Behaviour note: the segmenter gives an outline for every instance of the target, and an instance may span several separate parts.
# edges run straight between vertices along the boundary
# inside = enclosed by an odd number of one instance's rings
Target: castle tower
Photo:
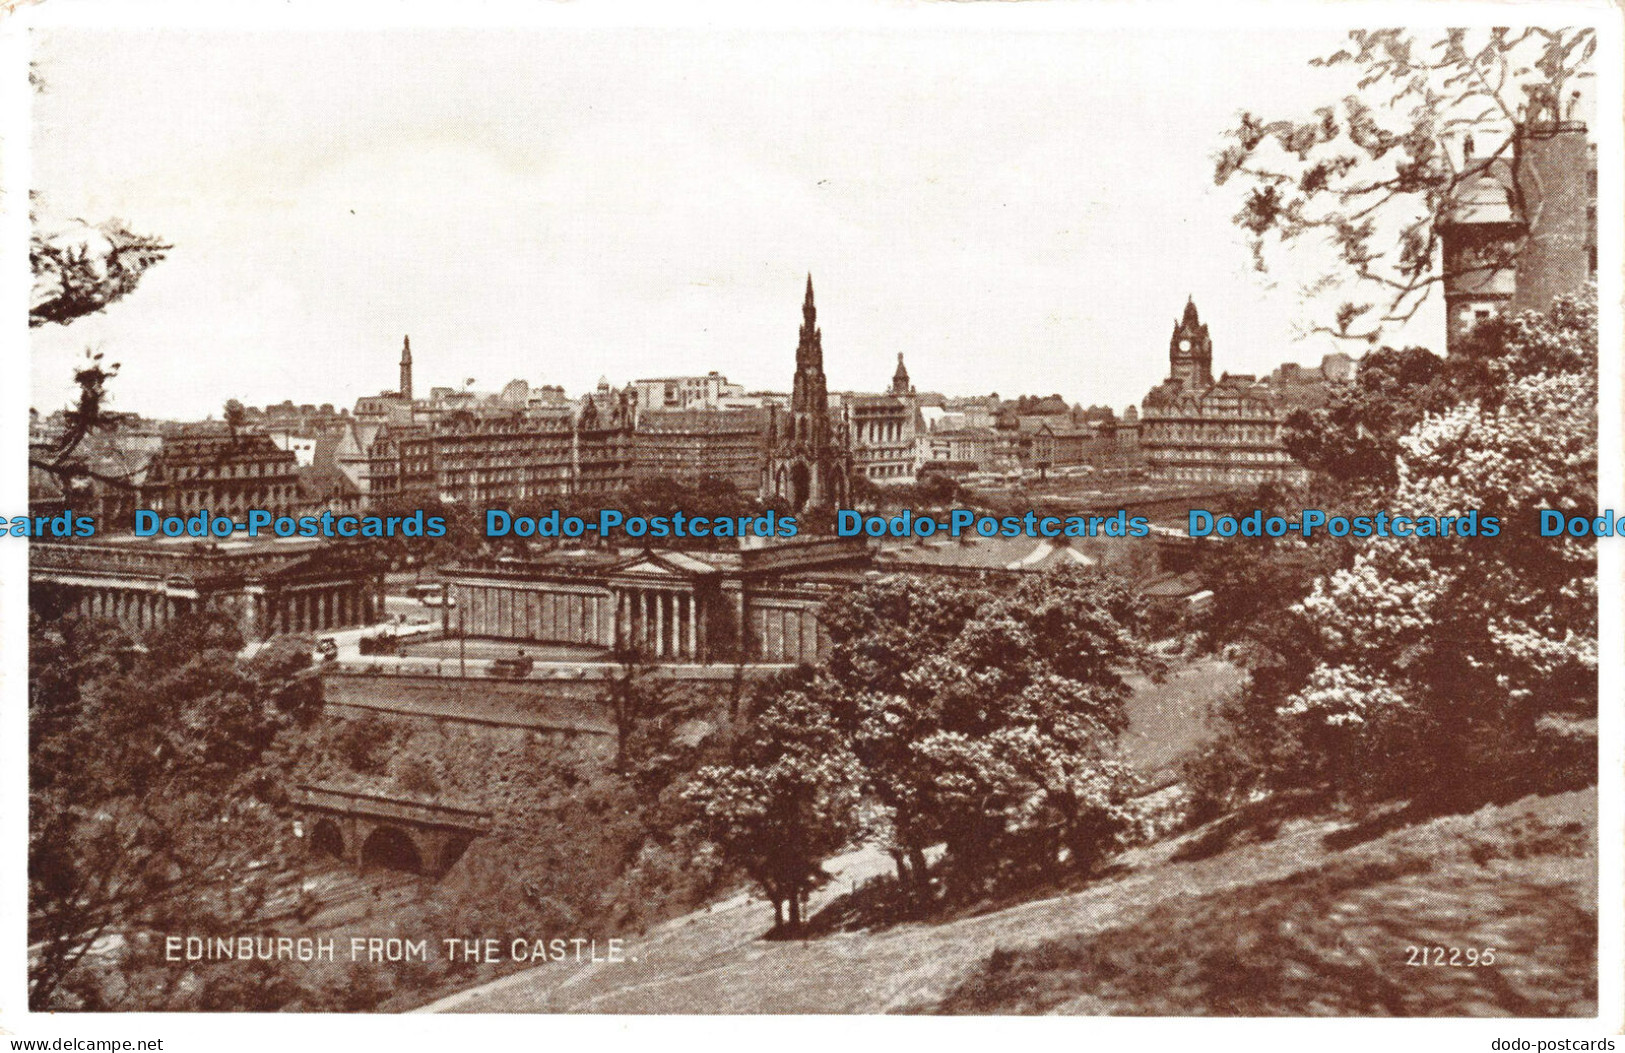
[[[762,500],[782,500],[794,511],[846,502],[850,462],[844,436],[837,437],[831,424],[828,396],[812,281],[809,273],[802,309],[803,317],[796,354],[796,366],[789,412],[770,411],[766,439],[766,454],[761,487]]]
[[[412,388],[412,358],[410,348],[409,334],[404,339],[402,352],[399,365],[399,393],[402,399],[409,402],[413,399]]]
[[[909,375],[905,367],[903,354],[899,352],[897,358],[897,366],[893,376],[889,393],[893,395],[906,395],[910,393],[911,388]]]
[[[1476,159],[1470,135],[1462,144],[1463,175],[1439,227],[1443,258],[1447,348],[1453,351],[1476,323],[1506,312],[1548,309],[1554,297],[1574,292],[1595,275],[1596,154],[1573,98],[1560,117],[1555,100],[1536,97],[1514,133],[1510,161],[1503,155]]]
[[[1201,323],[1193,298],[1188,297],[1182,318],[1176,321],[1170,343],[1170,379],[1180,382],[1186,390],[1200,390],[1213,386],[1211,342],[1207,325]]]

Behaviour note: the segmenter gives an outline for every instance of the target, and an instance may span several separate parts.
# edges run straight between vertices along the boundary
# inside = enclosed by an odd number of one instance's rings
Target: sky
[[[438,384],[496,390],[512,377],[580,392],[598,382],[719,371],[753,391],[789,389],[806,274],[813,274],[831,390],[883,390],[901,352],[918,389],[957,394],[1062,393],[1069,401],[1126,407],[1166,375],[1169,336],[1189,294],[1212,329],[1215,372],[1265,373],[1284,360],[1316,364],[1335,344],[1296,336],[1307,316],[1291,269],[1257,275],[1233,216],[1240,188],[1212,186],[1213,157],[1242,109],[1301,114],[1346,92],[1344,71],[1311,70],[1306,60],[1340,46],[1341,32],[1099,32],[597,29],[350,32],[122,31],[35,29],[33,181],[41,221],[120,219],[175,246],[132,295],[96,317],[32,331],[32,404],[45,413],[69,401],[71,363],[89,346],[122,363],[113,408],[156,417],[217,417],[225,400],[344,404],[394,386],[402,336],[411,334],[418,393]],[[1442,313],[1433,304],[1401,336],[1438,347]]]

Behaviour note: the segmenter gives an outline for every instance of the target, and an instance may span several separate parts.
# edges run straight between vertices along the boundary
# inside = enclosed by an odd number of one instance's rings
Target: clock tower
[[[1182,318],[1176,322],[1170,343],[1170,380],[1177,381],[1187,390],[1202,390],[1214,384],[1211,369],[1212,357],[1211,342],[1207,325],[1201,323],[1193,299],[1188,297]]]

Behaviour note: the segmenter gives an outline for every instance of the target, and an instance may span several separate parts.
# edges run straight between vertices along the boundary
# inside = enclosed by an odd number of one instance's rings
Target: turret
[[[909,375],[904,364],[904,355],[900,352],[897,357],[897,365],[891,383],[890,393],[894,395],[905,395],[909,393],[911,388]]]

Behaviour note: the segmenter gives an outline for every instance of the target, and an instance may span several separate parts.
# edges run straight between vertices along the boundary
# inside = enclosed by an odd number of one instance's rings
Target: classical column
[[[654,594],[655,610],[655,629],[654,652],[657,657],[664,657],[666,653],[665,646],[665,622],[666,592],[658,591]]]
[[[696,609],[695,595],[691,592],[684,596],[686,611],[686,623],[687,635],[686,644],[687,656],[691,659],[697,659],[699,655],[697,640]]]
[[[647,650],[649,643],[648,633],[649,621],[649,596],[647,590],[639,589],[638,594],[638,624],[636,632],[637,647],[641,650]]]

